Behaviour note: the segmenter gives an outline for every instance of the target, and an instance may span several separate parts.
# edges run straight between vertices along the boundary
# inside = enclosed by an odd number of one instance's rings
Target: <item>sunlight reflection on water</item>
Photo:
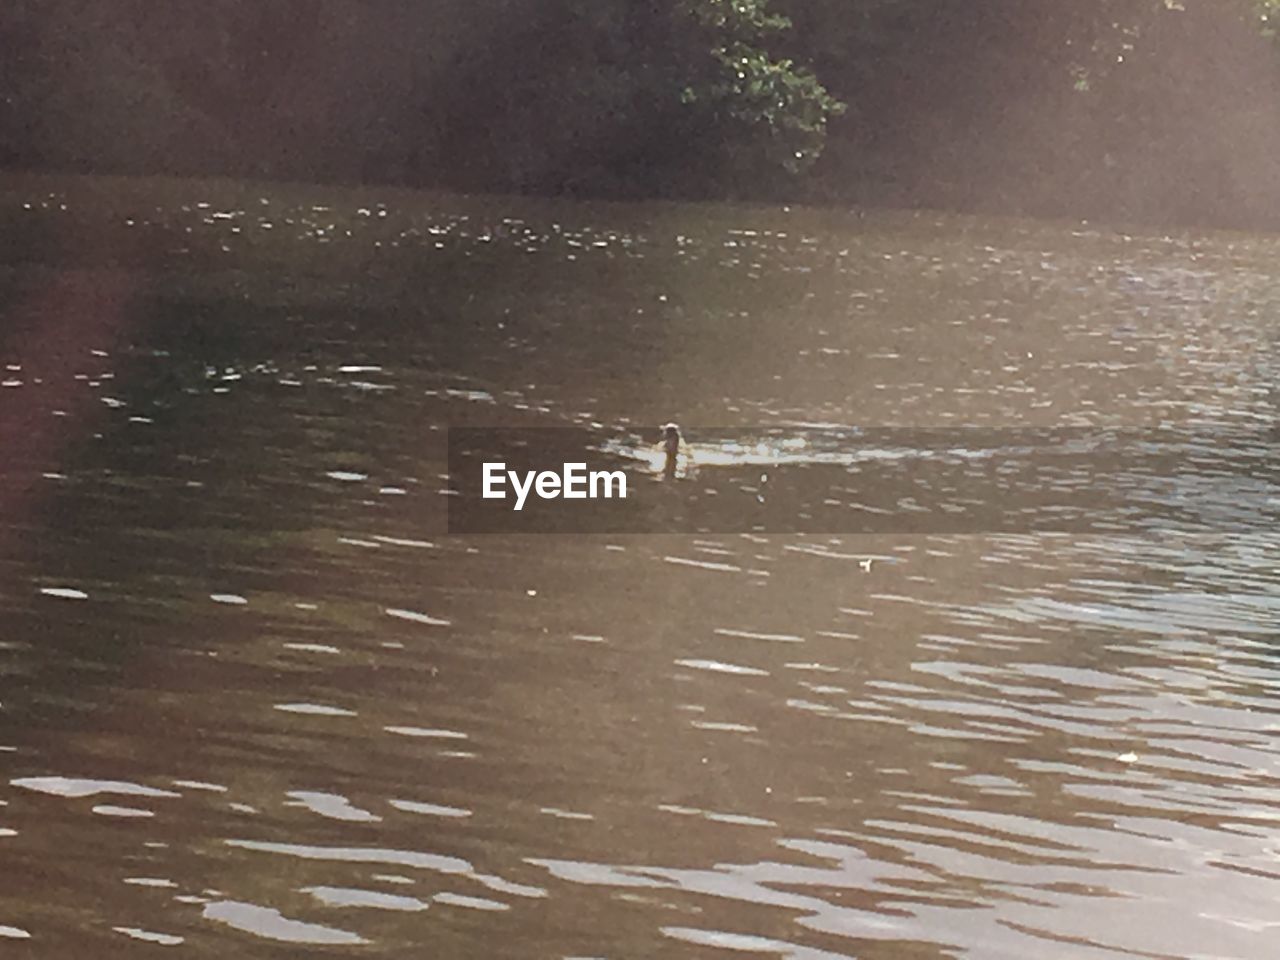
[[[1063,426],[1134,433],[1175,426],[1208,437],[1261,436],[1274,419],[1274,240],[1126,239],[1036,225],[883,213],[843,226],[810,211],[509,209],[515,201],[448,199],[437,212],[402,213],[386,203],[270,199],[270,218],[252,203],[189,199],[148,219],[205,231],[237,264],[146,281],[153,318],[108,337],[100,325],[6,364],[3,415],[64,431],[30,434],[2,465],[0,721],[5,739],[0,936],[35,941],[50,955],[133,953],[173,944],[199,958],[300,943],[370,956],[406,956],[428,943],[442,955],[617,956],[686,951],[807,958],[971,955],[1052,960],[1077,952],[1269,959],[1279,878],[1280,750],[1276,749],[1280,556],[1267,447],[1198,445],[1157,473],[1122,475],[1149,512],[1190,510],[1201,526],[1158,536],[1004,533],[449,536],[444,527],[445,426],[577,427],[617,455],[654,462],[651,424],[724,424],[750,439],[691,441],[700,471],[663,492],[697,491],[740,511],[803,470],[823,468],[821,497],[840,506],[863,498],[855,468],[888,461],[906,477],[932,458],[979,466],[993,458],[978,444],[822,446],[875,428]],[[394,256],[350,277],[319,258],[299,278],[270,238],[287,231],[310,249]],[[24,299],[34,319],[77,316],[86,290],[134,288],[81,278],[65,296]],[[1063,488],[1089,482],[1064,468]]]

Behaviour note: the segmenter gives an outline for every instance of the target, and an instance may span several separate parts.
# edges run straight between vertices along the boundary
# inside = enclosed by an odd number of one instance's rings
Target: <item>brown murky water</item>
[[[1280,658],[1280,489],[1267,471],[1217,470],[1241,451],[1209,451],[1143,483],[1201,522],[1145,535],[447,535],[444,429],[451,425],[570,426],[612,434],[665,420],[782,432],[812,425],[1272,429],[1280,241],[1239,236],[1133,237],[1063,227],[883,214],[854,220],[797,211],[581,207],[438,199],[430,211],[234,209],[193,197],[134,226],[226,247],[227,269],[181,270],[183,249],[166,250],[163,270],[132,263],[6,273],[0,507],[0,934],[13,957],[255,956],[1048,958],[1121,956],[1273,958],[1280,938]],[[266,222],[317,255],[309,274],[255,263]],[[358,271],[325,273],[322,247],[332,242],[373,258]],[[702,470],[697,490],[742,497],[741,470]],[[832,483],[830,498],[857,497],[857,472]]]

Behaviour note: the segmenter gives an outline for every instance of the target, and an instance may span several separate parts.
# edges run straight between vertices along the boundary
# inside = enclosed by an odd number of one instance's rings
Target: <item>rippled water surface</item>
[[[129,209],[86,213],[91,198],[35,192],[9,200],[44,246],[0,271],[0,932],[6,957],[284,956],[933,958],[1274,957],[1280,938],[1280,549],[1273,450],[1280,242],[1240,235],[1132,236],[1089,228],[894,214],[851,216],[771,209],[593,207],[494,200],[172,195],[153,201],[137,186]],[[1043,427],[1252,437],[1250,448],[1206,449],[1121,480],[1198,519],[1134,533],[824,533],[449,535],[447,426],[577,427],[608,445],[674,417],[696,443],[699,424],[759,433],[776,446],[727,454],[663,493],[720,500],[722,516],[755,508],[765,470],[773,491],[818,475],[830,506],[894,492],[836,449],[814,467],[785,438],[808,430]]]

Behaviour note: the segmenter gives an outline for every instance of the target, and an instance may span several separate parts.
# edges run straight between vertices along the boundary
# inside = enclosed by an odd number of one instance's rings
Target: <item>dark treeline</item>
[[[153,0],[4,0],[0,13],[0,166],[74,172],[235,176],[612,197],[724,197],[899,205],[1156,221],[1280,226],[1280,53],[1267,31],[1268,0],[778,0],[255,0],[160,3]]]

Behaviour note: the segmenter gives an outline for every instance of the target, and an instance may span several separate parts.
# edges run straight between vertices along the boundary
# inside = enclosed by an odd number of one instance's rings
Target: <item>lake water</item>
[[[135,184],[107,204],[90,189],[10,193],[9,263],[0,276],[0,937],[13,957],[288,956],[933,958],[1274,957],[1280,934],[1280,542],[1274,451],[1280,240],[1242,235],[1129,235],[1091,227],[888,213],[861,216],[763,208],[605,207],[493,199],[267,195],[241,188]],[[773,526],[727,533],[450,535],[446,427],[575,428],[607,448],[667,420],[781,442],[807,431],[952,429],[962,449],[970,430],[1182,431],[1201,440],[1154,471],[1083,480],[1083,503],[1141,492],[1145,522],[1124,533],[786,531],[787,490],[803,489],[835,509],[871,500],[912,513],[893,487],[912,467],[869,481],[857,460],[717,456],[661,496],[715,500],[720,521],[755,509],[767,471]]]

